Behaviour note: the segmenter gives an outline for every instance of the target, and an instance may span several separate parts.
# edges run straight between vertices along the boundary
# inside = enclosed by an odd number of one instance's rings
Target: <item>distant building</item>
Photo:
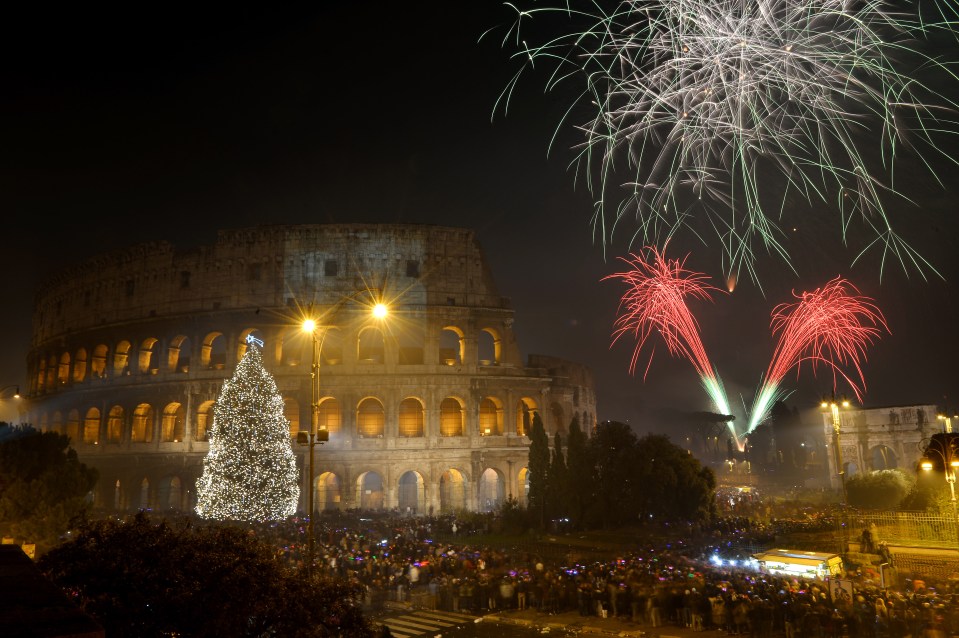
[[[910,405],[906,406],[840,409],[838,413],[840,429],[840,451],[847,478],[857,473],[888,469],[900,469],[914,474],[923,453],[921,443],[943,429],[943,423],[937,419],[937,409],[935,405]],[[838,470],[833,442],[834,431],[833,414],[826,411],[823,415],[823,433],[828,445],[829,474],[832,488],[840,489]]]
[[[60,272],[41,287],[36,298],[28,363],[27,422],[69,435],[82,461],[101,471],[94,504],[103,510],[193,509],[216,398],[253,335],[264,342],[264,361],[284,399],[292,438],[311,423],[313,342],[300,326],[308,314],[317,319],[317,425],[329,432],[329,442],[315,448],[316,509],[397,509],[416,513],[493,509],[509,495],[525,503],[530,422],[538,412],[549,434],[566,433],[574,416],[587,434],[596,426],[596,400],[591,371],[581,365],[544,355],[531,355],[524,364],[514,334],[511,301],[500,296],[483,253],[472,231],[459,228],[413,225],[338,224],[262,227],[220,231],[214,244],[181,248],[164,241],[144,244],[101,255]],[[306,446],[294,444],[302,474],[301,509],[306,512],[309,487]],[[393,309],[385,322],[372,322],[365,305],[374,298],[386,300]]]

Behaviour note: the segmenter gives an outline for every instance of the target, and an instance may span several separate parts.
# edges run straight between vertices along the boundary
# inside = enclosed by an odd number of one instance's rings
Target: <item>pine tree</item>
[[[541,528],[545,527],[548,472],[550,460],[550,453],[548,439],[538,412],[533,414],[532,426],[530,436],[529,460],[528,464],[529,478],[528,508],[532,523]]]
[[[593,471],[590,465],[587,453],[587,438],[580,428],[578,416],[574,416],[570,424],[566,455],[568,480],[567,505],[568,513],[575,527],[581,527],[584,523],[587,504],[591,502],[594,485]]]
[[[547,497],[547,506],[550,520],[568,518],[569,514],[568,502],[569,482],[566,457],[563,451],[563,443],[560,433],[555,433],[554,442],[548,474]]]
[[[273,377],[264,367],[260,351],[261,341],[249,337],[247,350],[231,379],[225,382],[214,407],[208,454],[203,463],[203,474],[197,483],[198,501],[196,511],[204,519],[254,521],[278,520],[291,515],[296,511],[299,495],[298,472],[289,434],[289,422],[284,416],[284,404]]]

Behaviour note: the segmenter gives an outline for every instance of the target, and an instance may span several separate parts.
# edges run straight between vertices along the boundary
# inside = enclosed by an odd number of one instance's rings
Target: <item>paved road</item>
[[[483,616],[475,616],[468,614],[452,612],[423,610],[422,609],[405,612],[397,612],[375,618],[374,623],[379,627],[388,627],[393,638],[411,638],[419,636],[434,636],[448,629],[477,623],[483,620]]]
[[[403,607],[393,604],[390,610],[373,618],[377,626],[387,626],[394,638],[422,638],[433,637],[456,630],[457,636],[481,636],[492,635],[498,638],[509,638],[513,636],[531,636],[551,633],[555,635],[586,633],[613,635],[622,638],[723,638],[724,634],[715,630],[699,631],[673,625],[667,625],[655,628],[645,624],[634,623],[626,618],[602,618],[595,616],[580,616],[576,610],[557,614],[546,614],[532,609],[520,610],[503,610],[481,615],[420,609],[411,606]],[[497,626],[502,629],[497,633],[488,629]]]

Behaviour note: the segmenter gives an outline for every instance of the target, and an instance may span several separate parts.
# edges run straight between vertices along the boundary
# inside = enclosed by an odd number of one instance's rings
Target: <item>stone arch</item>
[[[46,368],[46,361],[44,358],[40,358],[38,365],[38,368],[36,376],[36,384],[37,390],[42,392],[45,388]]]
[[[147,403],[139,403],[134,410],[131,425],[131,442],[143,443],[152,441],[153,429],[153,409],[151,405]]]
[[[331,435],[342,433],[342,412],[339,401],[335,398],[331,397],[327,397],[320,400],[318,408],[318,429],[325,430]]]
[[[365,326],[360,330],[357,341],[357,361],[361,364],[381,364],[385,362],[385,337],[381,328],[377,326]]]
[[[289,424],[289,433],[291,437],[295,437],[302,428],[300,421],[300,407],[296,399],[288,397],[283,397],[284,407],[284,418],[288,420]],[[305,425],[308,431],[311,426],[309,416]]]
[[[116,346],[114,350],[112,371],[115,376],[125,375],[130,373],[129,360],[129,355],[133,345],[127,340],[121,340]]]
[[[852,476],[859,472],[859,468],[857,464],[853,461],[845,461],[844,464],[845,476],[847,480]]]
[[[139,373],[146,374],[157,374],[159,367],[158,355],[155,349],[159,339],[152,337],[148,337],[141,342],[139,347],[137,369]]]
[[[440,477],[439,486],[439,492],[440,512],[448,514],[453,513],[459,510],[468,509],[467,497],[468,493],[467,488],[467,481],[464,473],[454,468],[450,468],[443,473]]]
[[[565,437],[568,433],[568,426],[562,406],[557,402],[550,403],[549,416],[550,429],[552,434],[559,434]]]
[[[477,509],[484,512],[489,512],[497,510],[505,500],[506,494],[506,483],[502,474],[499,470],[490,467],[483,471],[478,480],[477,492],[478,496]]]
[[[90,371],[94,377],[101,379],[107,375],[107,346],[105,343],[101,343],[93,349],[93,355],[90,359]]]
[[[442,328],[439,337],[439,364],[452,366],[463,364],[465,357],[465,345],[464,332],[456,326],[446,326]]]
[[[171,402],[164,408],[161,419],[161,442],[178,442],[183,441],[185,429],[184,416],[184,407],[178,402]]]
[[[64,385],[69,381],[70,375],[70,368],[71,358],[69,352],[63,352],[60,357],[60,358],[57,370],[57,381],[58,385]]]
[[[157,487],[157,509],[161,511],[172,509],[182,510],[183,502],[183,487],[182,482],[179,476],[174,475],[162,478]]]
[[[196,412],[195,429],[195,433],[194,437],[196,441],[208,441],[210,431],[213,421],[213,409],[216,402],[212,400],[208,400],[199,404]]]
[[[478,357],[480,365],[495,365],[501,362],[501,354],[502,342],[499,333],[491,328],[482,328],[479,333],[477,342],[478,348]]]
[[[191,365],[191,347],[190,339],[183,335],[178,335],[170,341],[167,357],[167,369],[169,372],[182,373],[188,373]]]
[[[51,421],[51,426],[52,430],[60,434],[66,434],[64,427],[63,416],[62,411],[56,410],[53,414]]]
[[[109,410],[107,418],[107,442],[112,443],[120,443],[123,438],[123,427],[124,411],[121,405],[114,405]]]
[[[46,371],[46,387],[49,389],[55,389],[56,385],[56,379],[58,368],[58,359],[56,354],[51,353],[48,360],[48,365]]]
[[[289,326],[279,331],[273,348],[275,360],[283,367],[301,367],[308,372],[311,365],[312,351],[311,353],[312,338],[300,327]]]
[[[335,510],[339,508],[342,501],[342,495],[340,481],[338,476],[331,472],[323,472],[317,477],[315,497],[315,502],[314,506],[320,511]]]
[[[96,444],[99,442],[100,410],[92,406],[86,413],[83,424],[83,432],[82,437],[83,443]]]
[[[79,383],[85,380],[87,372],[87,352],[85,348],[79,347],[74,358],[73,369],[73,381]]]
[[[410,470],[402,474],[399,479],[397,484],[398,506],[400,513],[404,513],[408,511],[413,515],[425,513],[426,509],[426,486],[422,475],[418,471]]]
[[[378,472],[372,471],[367,471],[362,473],[357,477],[355,489],[356,489],[355,502],[361,510],[381,510],[385,508],[385,492],[383,478]]]
[[[320,343],[320,366],[327,366],[341,365],[343,363],[344,339],[343,331],[335,326],[325,327]]]
[[[482,399],[479,406],[479,434],[483,436],[503,435],[503,415],[502,402],[496,397],[489,396]]]
[[[78,409],[72,409],[67,412],[66,430],[66,434],[70,439],[71,443],[75,444],[81,441],[82,434],[81,429],[80,415]]]
[[[529,436],[531,429],[533,416],[537,411],[537,404],[534,398],[528,397],[522,397],[517,401],[516,422],[516,434],[523,436]]]
[[[356,422],[357,432],[357,436],[361,438],[382,438],[385,430],[385,412],[383,404],[377,399],[372,397],[367,397],[360,401],[357,408],[357,417]]]
[[[425,433],[424,430],[425,416],[423,403],[418,399],[414,397],[407,397],[399,404],[398,425],[398,436],[407,438],[416,437],[423,437]]]
[[[526,507],[528,503],[528,499],[530,484],[530,473],[528,467],[522,467],[518,474],[518,483],[521,487],[518,499],[519,503],[522,507]]]
[[[139,502],[138,510],[148,510],[151,508],[150,497],[150,484],[148,478],[144,477],[141,481],[140,485]]]
[[[455,397],[445,397],[440,404],[440,436],[447,437],[464,435],[464,406],[462,401]]]
[[[226,362],[226,338],[222,332],[214,331],[207,334],[202,341],[200,353],[200,365],[202,369],[224,369]]]
[[[898,468],[898,459],[896,454],[892,449],[885,445],[880,444],[872,448],[870,452],[870,463],[871,469],[875,471],[879,470],[894,469]]]

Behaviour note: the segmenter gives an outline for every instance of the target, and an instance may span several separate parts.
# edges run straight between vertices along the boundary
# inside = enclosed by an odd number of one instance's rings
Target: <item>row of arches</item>
[[[447,396],[431,411],[419,397],[407,397],[391,408],[378,397],[364,397],[355,404],[347,420],[343,404],[335,397],[325,397],[318,402],[318,427],[327,431],[334,443],[339,437],[376,438],[392,437],[415,438],[430,436],[444,437],[517,435],[528,437],[534,415],[540,410],[533,397],[521,397],[514,406],[513,427],[508,433],[505,428],[505,402],[497,396],[482,397],[475,407],[475,419],[470,416],[468,403],[460,397]],[[140,403],[129,409],[117,404],[105,410],[92,406],[82,411],[76,409],[41,415],[40,428],[68,435],[72,441],[88,444],[113,443],[174,443],[186,440],[206,441],[213,422],[213,399],[197,402],[191,422],[187,420],[187,406],[174,400],[157,411],[150,403]],[[309,426],[309,410],[302,410],[296,398],[286,397],[284,401],[284,414],[290,424],[290,436]],[[561,409],[554,405],[554,418]],[[430,411],[436,412],[435,418],[428,418]]]
[[[317,512],[344,509],[380,510],[393,509],[414,514],[425,514],[432,508],[440,513],[450,513],[466,509],[493,511],[500,507],[508,496],[506,479],[498,469],[487,468],[481,473],[475,484],[471,486],[466,473],[458,469],[451,468],[443,472],[433,490],[419,470],[408,470],[402,473],[391,488],[380,471],[370,470],[362,472],[348,486],[344,477],[332,471],[321,472],[316,478],[314,508]],[[116,511],[143,510],[172,510],[191,511],[196,507],[195,479],[192,484],[177,475],[170,475],[160,479],[154,484],[146,477],[128,485],[118,478],[112,484],[112,509]],[[525,503],[528,492],[528,471],[523,467],[519,476],[521,491],[517,498]],[[104,507],[103,501],[94,504]]]
[[[111,346],[104,343],[49,354],[37,360],[32,390],[37,393],[51,391],[62,385],[83,383],[89,380],[132,375],[187,374],[193,369],[220,370],[234,366],[246,352],[246,338],[251,335],[271,345],[263,352],[270,364],[279,368],[311,365],[312,336],[295,327],[288,327],[266,334],[255,328],[242,329],[233,345],[225,332],[211,331],[196,340],[181,334],[163,341],[151,335],[138,340],[122,339]],[[388,333],[379,324],[364,325],[349,334],[342,327],[326,326],[319,329],[319,365],[336,366],[346,363],[411,365],[429,363],[451,366],[472,362],[481,365],[496,365],[503,359],[502,334],[494,328],[478,329],[474,348],[470,348],[466,332],[455,325],[441,328],[432,348],[426,340],[425,331],[403,322],[402,328]],[[431,351],[433,356],[427,359],[426,352]]]

